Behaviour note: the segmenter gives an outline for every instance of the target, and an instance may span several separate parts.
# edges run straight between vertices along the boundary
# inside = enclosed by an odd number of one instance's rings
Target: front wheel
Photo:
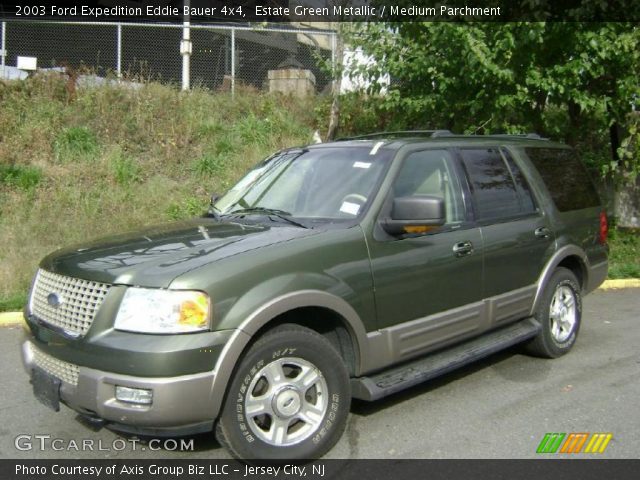
[[[534,316],[542,326],[541,332],[526,346],[529,353],[537,356],[549,358],[556,358],[569,352],[575,343],[580,328],[582,311],[581,290],[576,276],[568,269],[560,267],[552,275],[544,291]]]
[[[342,358],[330,343],[321,335],[309,329],[295,325],[287,324],[275,328],[264,335],[248,350],[235,373],[228,390],[216,431],[218,439],[235,458],[262,460],[288,459],[295,460],[318,458],[328,451],[338,440],[344,431],[350,405],[349,377]]]

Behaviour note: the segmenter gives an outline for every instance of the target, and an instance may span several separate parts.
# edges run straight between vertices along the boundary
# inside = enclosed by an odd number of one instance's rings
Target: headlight
[[[115,329],[147,333],[184,333],[205,330],[209,329],[210,307],[209,297],[205,293],[197,291],[183,291],[130,287],[126,291],[121,303],[115,322]]]

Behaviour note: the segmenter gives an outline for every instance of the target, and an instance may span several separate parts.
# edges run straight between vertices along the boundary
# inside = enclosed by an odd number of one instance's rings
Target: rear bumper
[[[61,401],[78,412],[94,420],[103,420],[114,428],[132,432],[161,434],[164,430],[169,434],[205,431],[212,428],[218,413],[214,408],[219,402],[215,400],[213,386],[215,375],[214,371],[171,377],[141,377],[112,373],[74,365],[48,356],[43,360],[42,354],[32,342],[28,340],[22,344],[22,357],[25,368],[31,377],[33,367],[38,367],[61,379],[60,394]],[[138,405],[117,400],[115,395],[116,385],[134,388],[153,390],[153,399],[151,405]]]
[[[606,260],[599,263],[593,264],[589,267],[588,278],[588,283],[585,287],[585,293],[588,293],[596,289],[606,280],[608,273],[608,261]]]

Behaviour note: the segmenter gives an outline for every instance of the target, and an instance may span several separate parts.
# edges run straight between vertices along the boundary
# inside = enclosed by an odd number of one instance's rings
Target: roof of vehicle
[[[502,145],[543,146],[555,148],[568,148],[566,145],[551,141],[536,134],[523,134],[461,135],[455,134],[447,130],[415,130],[411,131],[403,131],[381,132],[339,139],[335,141],[308,146],[310,147],[335,146],[339,145],[344,147],[359,146],[369,146],[373,147],[378,143],[383,142],[379,148],[386,148],[397,149],[410,144],[422,144],[426,143],[445,146],[476,145]]]

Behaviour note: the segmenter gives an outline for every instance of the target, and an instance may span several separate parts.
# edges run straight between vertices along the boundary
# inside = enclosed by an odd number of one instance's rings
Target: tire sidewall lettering
[[[280,358],[292,356],[299,350],[295,347],[284,347],[277,349],[266,355],[262,358],[255,362],[247,374],[243,378],[236,396],[236,420],[241,433],[247,443],[253,443],[256,439],[252,433],[245,414],[244,405],[249,386],[255,374],[272,360],[276,360]],[[330,433],[331,429],[335,422],[340,408],[341,399],[338,393],[330,394],[331,401],[328,406],[324,421],[315,434],[309,438],[314,444],[320,443],[325,436]],[[318,374],[327,380],[327,384],[330,392],[332,391],[330,380],[325,377],[320,369],[316,367]]]
[[[255,439],[248,424],[244,411],[244,403],[248,388],[254,375],[264,366],[265,362],[262,358],[256,362],[250,369],[248,374],[244,377],[237,393],[235,409],[238,426],[244,439],[249,443],[253,443]]]
[[[231,379],[224,406],[216,428],[217,438],[236,458],[270,460],[319,458],[337,442],[346,427],[351,396],[348,370],[338,350],[322,334],[295,324],[284,324],[273,328],[259,337],[249,346]],[[258,385],[260,371],[273,362],[281,364],[280,368],[287,364],[289,358],[292,364],[305,364],[322,377],[322,394],[324,398],[317,404],[323,407],[322,417],[315,417],[312,427],[294,441],[293,437],[283,444],[272,442],[272,437],[263,435],[266,418],[247,414],[246,406],[249,399],[253,399],[254,385]],[[276,402],[279,397],[274,396],[283,388],[287,388],[288,379],[280,377],[274,386],[277,390],[263,390],[272,386],[261,382],[255,394],[260,403]],[[267,415],[276,415],[275,411],[267,407]],[[292,384],[296,383],[296,375],[292,375]],[[283,373],[288,376],[286,367]]]
[[[313,444],[318,444],[326,435],[330,430],[334,423],[340,407],[340,395],[335,393],[331,395],[331,401],[328,407],[326,418],[323,424],[318,431],[312,438]]]

